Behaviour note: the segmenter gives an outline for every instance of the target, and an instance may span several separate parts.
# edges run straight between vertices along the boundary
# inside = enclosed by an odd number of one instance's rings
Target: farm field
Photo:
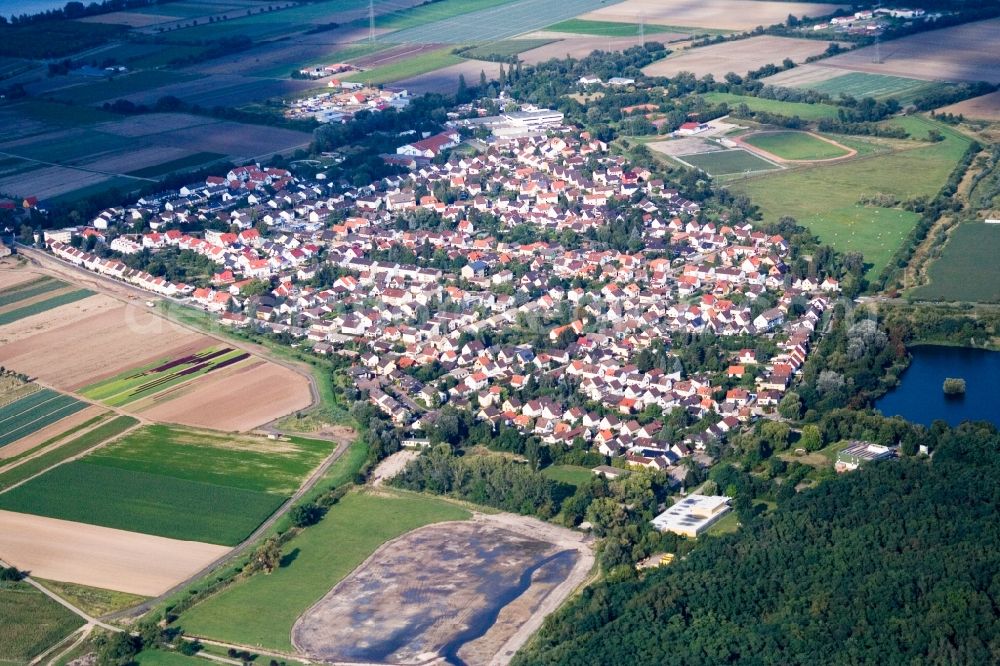
[[[248,535],[282,504],[284,497],[214,484],[194,482],[163,474],[154,474],[117,469],[86,457],[80,460],[63,464],[27,482],[0,495],[0,509],[182,540],[229,546],[235,545]],[[114,494],[106,493],[107,488],[115,488]]]
[[[726,103],[731,109],[741,104],[746,104],[752,111],[778,114],[791,117],[798,116],[804,120],[813,121],[836,118],[838,107],[827,104],[812,104],[797,102],[788,102],[720,92],[712,92],[701,95],[706,101],[715,104]]]
[[[839,250],[863,252],[866,263],[872,264],[870,275],[880,272],[919,218],[918,214],[900,209],[886,209],[867,207],[858,202],[863,197],[879,193],[890,194],[905,200],[917,196],[933,196],[943,185],[969,143],[967,138],[943,125],[924,120],[926,127],[939,129],[946,137],[943,141],[933,144],[907,142],[916,147],[833,164],[790,170],[758,177],[731,187],[736,190],[746,192],[761,209],[767,222],[786,215],[794,218]]]
[[[56,290],[66,286],[66,284],[47,276],[43,276],[25,283],[22,283],[0,290],[0,308],[8,306],[14,303]]]
[[[641,34],[654,35],[661,33],[680,32],[675,27],[653,24],[625,23],[619,22],[570,19],[546,27],[546,31],[601,36],[622,37],[637,36]]]
[[[488,664],[549,593],[568,577],[581,555],[576,551],[538,536],[506,529],[502,521],[510,516],[422,527],[382,547],[363,565],[351,573],[297,621],[292,631],[292,643],[311,659],[325,662],[414,663],[434,653],[451,662]]]
[[[447,94],[453,94],[458,90],[460,76],[464,76],[468,85],[478,85],[480,74],[485,72],[487,78],[496,78],[501,67],[501,63],[485,61],[463,59],[456,64],[399,81],[397,85],[404,87],[412,94],[421,94],[427,92],[439,92]]]
[[[638,35],[625,37],[605,37],[578,35],[576,36],[545,31],[537,31],[526,36],[533,38],[558,38],[557,40],[543,46],[523,52],[519,56],[520,60],[529,64],[537,64],[555,58],[561,59],[566,57],[581,58],[588,55],[595,50],[622,50],[639,44],[640,39]],[[668,42],[685,37],[676,33],[658,34],[657,39]]]
[[[85,299],[93,295],[91,291],[84,289],[72,289],[58,295],[53,295],[37,300],[29,304],[19,304],[5,308],[0,308],[0,326],[16,322],[53,309]]]
[[[46,389],[42,389],[0,408],[0,448],[19,440],[88,407],[87,403],[82,402],[72,397]]]
[[[297,618],[385,542],[409,531],[431,523],[469,518],[468,511],[440,499],[422,496],[399,496],[356,492],[349,494],[332,507],[320,523],[302,532],[284,546],[284,553],[296,553],[272,574],[242,580],[183,613],[180,621],[188,632],[195,635],[292,651],[291,630]]]
[[[1000,253],[1000,225],[988,225],[979,220],[962,222],[952,233],[941,254],[928,268],[929,282],[909,292],[914,299],[937,301],[964,301],[990,303],[1000,303],[1000,263],[996,260]]]
[[[0,582],[0,664],[25,664],[84,624],[83,620],[26,582]]]
[[[734,174],[742,174],[749,171],[756,172],[780,169],[777,165],[743,149],[713,151],[691,155],[678,156],[674,158],[704,171],[712,176],[722,176]]]
[[[444,20],[506,4],[512,0],[442,0],[436,3],[426,4],[415,3],[413,6],[397,11],[392,10],[376,15],[375,24],[376,29],[399,30],[439,22]]]
[[[1000,121],[1000,91],[959,102],[942,108],[937,112],[964,116],[968,118],[992,121]]]
[[[699,78],[711,73],[719,81],[728,73],[733,72],[741,76],[768,64],[779,64],[786,57],[797,63],[803,62],[807,57],[820,54],[827,48],[827,42],[813,40],[768,36],[758,36],[747,39],[686,50],[648,65],[643,71],[650,76],[674,76],[681,72],[692,72]],[[787,3],[777,3],[789,7]]]
[[[398,81],[410,78],[463,62],[461,57],[451,53],[451,47],[423,53],[371,69],[359,72],[355,72],[343,78],[343,80],[361,82],[376,85]]]
[[[210,163],[222,160],[225,156],[219,153],[205,152],[198,152],[190,155],[147,167],[128,172],[129,176],[144,178],[153,178],[163,176],[176,171],[199,168]]]
[[[910,77],[917,73],[924,79],[942,81],[986,81],[1000,84],[1000,19],[990,19],[912,35],[881,44],[881,62],[874,62],[874,46],[862,48],[824,60],[823,65],[853,71],[902,77]]]
[[[474,59],[486,58],[490,56],[498,56],[509,57],[530,50],[542,47],[555,41],[554,39],[537,38],[539,39],[520,39],[504,40],[476,46],[461,52],[462,57]]]
[[[846,156],[848,153],[844,149],[806,132],[790,131],[778,131],[774,132],[757,132],[741,138],[743,142],[785,160],[801,161],[833,159]]]
[[[110,80],[69,87],[52,91],[49,96],[58,100],[84,105],[102,101],[122,98],[138,92],[156,89],[166,85],[192,80],[198,76],[191,74],[161,70],[147,70],[116,77]]]
[[[172,358],[168,357],[161,359],[152,366],[128,371],[103,382],[81,389],[80,394],[90,399],[102,402],[109,406],[120,407],[145,397],[159,393],[179,383],[188,381],[220,369],[238,364],[251,357],[248,353],[228,347],[218,347],[212,346],[194,353]]]
[[[576,17],[583,13],[600,7],[603,0],[565,0],[559,3],[547,2],[543,0],[514,0],[499,4],[485,0],[477,0],[481,9],[447,17],[443,13],[434,21],[398,30],[382,37],[384,41],[394,43],[436,43],[471,44],[503,40],[541,29],[553,24]],[[431,11],[438,7],[437,3],[426,6]]]
[[[7,445],[0,448],[0,474],[23,458],[36,455],[61,441],[67,440],[79,431],[93,427],[110,416],[112,412],[107,412],[96,406],[87,407],[46,427],[42,428]]]
[[[24,460],[17,465],[5,464],[5,470],[0,475],[0,492],[26,480],[61,462],[82,454],[101,443],[121,434],[138,423],[136,419],[126,416],[121,416],[102,424],[70,440],[59,442],[73,433],[47,443],[59,444],[35,456]]]
[[[86,524],[0,510],[0,526],[6,538],[0,543],[0,557],[42,579],[143,596],[159,595],[197,572],[229,551],[226,547],[190,541],[182,541]],[[88,594],[93,603],[108,603],[110,595],[101,595],[103,602],[96,592]]]
[[[801,85],[795,87],[806,88],[835,97],[844,94],[857,98],[872,97],[880,100],[894,98],[904,105],[910,104],[918,98],[940,86],[936,83],[917,79],[860,72],[849,72],[816,83]]]
[[[696,3],[665,3],[660,0],[626,0],[622,2],[611,4],[581,16],[585,20],[629,22],[644,20],[648,23],[661,23],[666,25],[696,27],[706,26],[732,31],[753,29],[758,26],[768,26],[784,22],[790,13],[800,18],[805,16],[818,17],[832,14],[839,8],[851,9],[849,5],[825,4],[821,3],[731,0],[707,0]]]
[[[290,496],[307,476],[333,451],[334,443],[323,440],[313,440],[294,437],[287,440],[273,440],[258,436],[233,436],[151,424],[139,429],[88,456],[87,461],[122,470],[167,475],[182,479],[286,496]]]

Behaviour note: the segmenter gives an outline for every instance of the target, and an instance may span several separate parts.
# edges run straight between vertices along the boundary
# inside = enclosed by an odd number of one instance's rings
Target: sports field
[[[26,582],[0,582],[0,664],[25,664],[84,624],[83,620]]]
[[[281,567],[269,575],[259,575],[240,581],[182,614],[179,622],[188,633],[250,645],[259,645],[282,650],[292,650],[290,633],[295,620],[339,581],[349,574],[383,543],[418,527],[436,522],[467,519],[470,512],[433,497],[377,495],[357,492],[349,494],[332,507],[320,523],[302,532],[283,547],[285,558]]]
[[[0,447],[10,444],[66,417],[86,408],[88,404],[71,397],[46,389],[42,389],[0,408]]]
[[[989,225],[979,220],[962,222],[952,233],[941,254],[928,268],[929,284],[914,289],[911,294],[915,299],[940,301],[962,301],[992,303],[1000,303],[1000,225]]]
[[[772,113],[792,117],[797,116],[805,120],[813,121],[828,118],[836,118],[838,108],[832,105],[824,104],[812,104],[793,102],[789,102],[718,92],[712,92],[701,95],[706,101],[715,104],[725,103],[732,109],[742,104],[746,105],[751,111]]]
[[[745,143],[765,151],[785,160],[799,161],[832,159],[844,156],[848,154],[845,150],[805,132],[787,131],[778,132],[764,132],[752,134],[743,138]]]
[[[867,207],[858,202],[864,197],[880,193],[892,195],[904,200],[920,196],[933,197],[944,184],[970,142],[967,138],[944,125],[923,119],[923,125],[940,130],[946,139],[934,144],[911,142],[906,149],[859,159],[765,175],[731,186],[734,190],[745,191],[760,208],[767,222],[789,215],[816,233],[821,240],[841,251],[857,251],[863,253],[866,263],[872,263],[871,275],[880,272],[919,218],[917,213],[903,210]]]
[[[723,150],[682,156],[675,158],[704,171],[712,176],[720,176],[750,172],[758,172],[779,169],[777,165],[742,149],[735,149],[731,150]]]

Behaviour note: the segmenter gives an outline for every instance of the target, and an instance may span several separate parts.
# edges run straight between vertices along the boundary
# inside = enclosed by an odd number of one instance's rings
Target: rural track
[[[352,442],[346,439],[339,442],[337,447],[288,500],[284,503],[247,538],[228,552],[189,577],[158,596],[133,607],[102,616],[101,620],[112,621],[137,617],[145,613],[155,606],[171,596],[181,591],[195,581],[205,576],[214,570],[227,564],[242,554],[272,528],[306,493],[310,491],[329,469],[347,450]]]
[[[26,575],[22,580],[39,590],[45,595],[66,608],[78,616],[85,620],[88,625],[97,626],[110,631],[117,632],[123,631],[120,628],[107,624],[101,620],[90,615],[78,607],[48,589],[33,579],[30,575]],[[0,560],[0,566],[9,567],[10,564]]]

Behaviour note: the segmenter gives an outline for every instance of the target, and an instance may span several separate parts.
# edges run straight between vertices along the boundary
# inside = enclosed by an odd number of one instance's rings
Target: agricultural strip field
[[[24,461],[0,473],[0,492],[1,492],[66,460],[82,454],[101,443],[121,434],[138,423],[136,419],[126,416],[120,416],[52,449]]]
[[[761,176],[730,187],[735,190],[746,192],[761,209],[765,221],[775,221],[783,216],[791,216],[818,235],[822,241],[843,252],[853,251],[862,252],[866,262],[872,264],[871,275],[880,272],[919,218],[919,214],[897,208],[891,209],[868,207],[858,202],[861,198],[881,193],[895,196],[903,200],[919,196],[933,197],[944,184],[968,145],[969,139],[941,124],[923,120],[925,127],[938,129],[945,137],[943,141],[933,144],[905,142],[905,149],[832,164],[795,169]]]
[[[820,3],[764,1],[749,2],[745,0],[705,0],[698,2],[667,3],[662,0],[626,0],[622,2],[611,3],[582,16],[583,20],[607,21],[659,23],[674,26],[710,26],[731,31],[752,29],[758,26],[768,26],[786,21],[788,15],[818,17],[832,14],[839,8],[850,9],[850,5],[840,5]]]
[[[46,276],[44,276],[26,283],[22,283],[10,288],[0,291],[0,308],[4,307],[17,302],[64,287],[67,284]]]
[[[222,159],[226,156],[219,153],[205,152],[197,152],[197,153],[165,162],[152,166],[139,169],[127,173],[133,177],[151,178],[159,177],[175,171],[196,168]]]
[[[31,434],[0,448],[0,472],[10,468],[24,458],[38,454],[59,442],[67,440],[72,436],[81,431],[95,426],[110,417],[111,413],[93,405],[88,407],[49,426],[40,429]]]
[[[768,64],[780,64],[785,57],[799,64],[808,57],[821,54],[829,45],[824,41],[770,36],[758,36],[742,40],[689,49],[650,64],[642,70],[649,76],[674,76],[681,72],[692,72],[699,78],[711,73],[719,81],[728,73],[733,72],[741,76]]]
[[[163,86],[189,81],[198,78],[198,75],[162,70],[146,70],[99,82],[69,87],[52,91],[49,96],[59,100],[84,105],[102,101],[122,98],[138,92],[157,89]]]
[[[721,176],[773,170],[782,168],[777,165],[743,149],[735,149],[733,150],[722,150],[675,157],[677,160],[704,171],[712,176]]]
[[[1000,303],[1000,264],[997,259],[1000,255],[1000,225],[989,225],[979,220],[962,222],[952,233],[941,254],[928,268],[929,284],[918,287],[911,292],[912,297],[920,300]]]
[[[916,79],[859,72],[850,72],[816,83],[799,86],[835,97],[844,94],[857,98],[872,97],[879,100],[894,98],[904,105],[910,104],[918,98],[938,88],[940,84]]]
[[[423,53],[368,70],[353,73],[343,79],[347,81],[362,82],[377,85],[401,80],[413,77],[463,62],[462,58],[452,53],[450,47],[439,50]]]
[[[6,537],[0,543],[0,557],[18,567],[48,581],[55,581],[149,597],[160,594],[194,574],[228,552],[228,547],[188,541],[181,541],[80,523],[0,510],[0,529]],[[87,595],[97,602],[97,592]],[[112,595],[101,595],[106,601]]]
[[[806,132],[788,131],[761,132],[742,137],[743,142],[757,148],[772,154],[784,160],[799,161],[834,159],[848,155],[847,151],[831,143],[822,140]]]
[[[152,424],[137,430],[88,456],[87,461],[122,470],[168,475],[176,478],[286,496],[292,495],[302,482],[333,450],[334,442],[293,437],[286,440],[272,440],[264,437],[223,435]]]
[[[1000,19],[995,18],[907,36],[882,43],[880,62],[875,62],[875,47],[871,46],[855,50],[824,60],[823,65],[847,70],[902,77],[910,77],[917,73],[924,79],[943,81],[986,81],[1000,84]]]
[[[5,446],[88,407],[88,404],[71,397],[47,389],[43,389],[0,408],[0,448]]]
[[[81,395],[114,407],[120,407],[145,397],[159,393],[173,386],[230,366],[236,365],[250,358],[250,354],[228,347],[210,347],[195,353],[173,358],[162,359],[153,366],[129,371],[105,381],[85,388],[80,391]]]
[[[162,474],[153,474],[116,469],[85,458],[58,466],[46,473],[0,495],[0,509],[176,539],[230,546],[235,545],[257,528],[284,500],[281,496],[206,483],[193,482]]]
[[[678,30],[670,26],[664,26],[653,24],[626,23],[607,21],[598,21],[575,19],[571,19],[548,26],[545,30],[555,32],[602,36],[621,37],[635,36],[640,34],[653,35],[660,33],[678,32]]]
[[[0,582],[0,664],[25,664],[84,624],[83,620],[26,582]]]
[[[189,634],[290,651],[292,627],[297,618],[385,542],[426,524],[469,518],[469,512],[443,500],[418,495],[400,496],[354,492],[347,495],[331,508],[321,522],[300,533],[285,545],[282,565],[270,575],[260,575],[241,580],[182,614],[180,622]]]
[[[54,309],[92,296],[94,292],[84,289],[77,289],[57,296],[53,296],[30,304],[0,312],[0,326],[12,323],[22,319]]]
[[[510,57],[526,51],[542,47],[556,40],[539,38],[540,39],[522,39],[504,40],[476,46],[462,51],[461,56],[466,58],[477,59],[483,59],[493,56]]]
[[[719,104],[725,103],[732,109],[742,104],[746,105],[751,111],[778,114],[791,117],[798,116],[804,120],[813,121],[824,119],[836,119],[838,107],[832,105],[819,103],[815,104],[782,101],[718,92],[712,92],[701,95],[708,103]]]
[[[443,43],[463,44],[498,41],[544,28],[555,23],[573,18],[583,13],[600,7],[604,0],[567,0],[557,3],[540,0],[516,0],[499,4],[485,0],[478,0],[481,9],[448,17],[442,15],[429,23],[401,29],[380,38],[387,42],[398,43]],[[433,12],[438,3],[426,5]]]

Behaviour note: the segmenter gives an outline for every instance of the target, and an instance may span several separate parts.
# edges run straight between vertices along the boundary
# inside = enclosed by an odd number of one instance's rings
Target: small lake
[[[935,419],[941,419],[954,426],[964,420],[978,420],[989,421],[1000,426],[1000,352],[954,347],[922,345],[911,348],[912,363],[902,376],[898,386],[876,402],[875,406],[886,416],[898,415],[912,422],[929,426]],[[943,391],[943,382],[947,377],[964,378],[967,386],[965,396],[946,396]]]

